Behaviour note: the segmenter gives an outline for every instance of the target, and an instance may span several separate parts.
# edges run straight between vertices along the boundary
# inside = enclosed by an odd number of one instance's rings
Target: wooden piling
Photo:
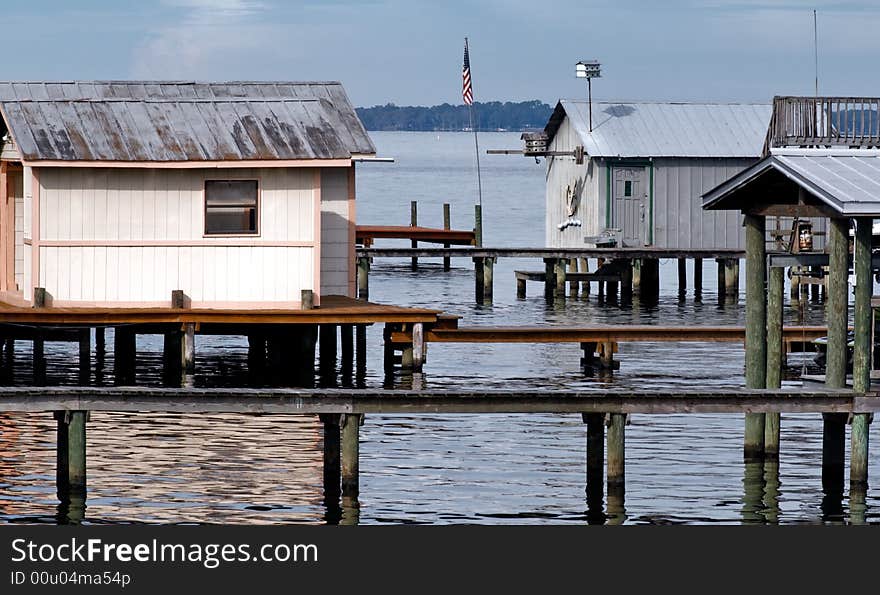
[[[580,286],[580,282],[573,279],[569,281],[569,295],[572,297],[577,297],[579,293]],[[569,271],[574,273],[578,272],[578,258],[571,258],[568,263]]]
[[[482,304],[485,298],[485,288],[486,284],[485,279],[485,274],[486,270],[484,257],[473,257],[475,281],[475,303]]]
[[[687,291],[687,283],[686,258],[678,258],[678,294],[679,300],[685,299]]]
[[[650,304],[655,304],[659,299],[660,284],[659,275],[659,260],[655,258],[647,258],[642,260],[640,273],[641,277],[640,288],[640,297],[643,303]]]
[[[369,297],[369,277],[370,261],[369,257],[363,256],[357,258],[357,299],[367,300]]]
[[[849,240],[848,233],[849,229],[848,220],[844,219],[830,218],[828,228],[829,270],[826,312],[828,332],[828,341],[826,349],[826,385],[830,388],[845,388],[847,356],[848,298],[847,291]],[[822,481],[826,493],[842,492],[845,472],[845,427],[847,414],[823,414],[823,444]]]
[[[341,449],[340,414],[321,414],[320,419],[323,426],[323,477],[324,499],[325,505],[333,506],[338,505],[341,483]]]
[[[783,326],[783,319],[784,269],[780,267],[772,267],[769,272],[769,290],[767,320],[767,356],[766,389],[777,389],[781,387],[784,352],[784,348],[782,340]],[[780,429],[780,413],[765,413],[764,448],[765,457],[775,458],[779,457]]]
[[[554,297],[561,298],[565,298],[566,292],[565,293],[566,277],[566,259],[555,259],[554,265],[555,279]]]
[[[87,485],[86,448],[86,425],[88,411],[59,411],[54,415],[57,421],[56,476],[58,498],[63,502],[69,501],[72,494],[84,496]]]
[[[853,388],[855,392],[866,392],[870,389],[871,357],[871,348],[873,317],[871,302],[873,285],[872,264],[872,231],[873,219],[866,217],[856,218],[856,229],[854,247],[854,270],[856,278],[855,293],[853,375]],[[850,486],[868,486],[868,455],[870,414],[857,413],[852,416],[851,432],[850,477]]]
[[[614,413],[609,415],[609,420],[607,434],[607,481],[609,492],[613,489],[621,489],[625,484],[625,432],[626,414]]]
[[[800,276],[800,267],[794,266],[790,268],[791,276],[790,298],[793,306],[797,308],[797,304],[800,300],[801,289]]]
[[[114,371],[115,383],[118,385],[127,385],[135,383],[136,352],[136,335],[129,327],[115,327],[114,332]]]
[[[341,473],[342,495],[344,499],[357,500],[359,493],[359,427],[363,419],[363,414],[342,414],[341,419]]]
[[[391,340],[391,336],[394,330],[394,324],[386,323],[383,328],[383,367],[386,375],[394,373],[394,357],[395,351],[393,342]]]
[[[820,298],[821,278],[822,266],[811,266],[810,270],[811,272],[810,297],[811,301],[815,303],[819,302]]]
[[[475,233],[474,242],[476,247],[482,247],[483,243],[482,230],[483,229],[482,222],[482,216],[481,205],[478,204],[474,206],[475,220],[474,235]]]
[[[451,212],[449,203],[443,203],[443,230],[451,230]],[[447,256],[443,258],[443,270],[448,272],[451,268],[451,258]],[[444,244],[444,248],[449,248],[451,244]]]
[[[642,259],[634,259],[632,262],[632,282],[633,292],[641,296],[641,271]]]
[[[725,289],[727,284],[725,266],[725,260],[720,258],[716,258],[717,274],[717,289],[718,303],[723,305],[725,302]]]
[[[593,518],[600,524],[604,519],[603,509],[604,445],[604,414],[598,413],[582,414],[582,418],[587,427],[586,448],[586,489],[587,513],[591,523]]]
[[[702,292],[703,260],[702,258],[694,258],[694,265],[693,286],[694,294],[694,301],[699,302],[702,298]]]
[[[739,289],[739,259],[725,259],[725,295],[727,299],[731,300],[735,303],[738,299]]]
[[[494,292],[494,271],[495,257],[486,257],[482,259],[483,273],[483,296],[482,303],[486,304],[490,304],[493,302]]]
[[[585,258],[579,258],[579,265],[580,272],[587,273],[589,272],[589,259]],[[591,283],[588,281],[584,281],[581,289],[582,293],[586,295],[590,295],[591,291]]]
[[[181,338],[181,370],[186,374],[192,374],[195,369],[195,323],[186,323]]]
[[[105,327],[95,327],[95,343],[96,359],[103,360],[105,354],[106,348]]]
[[[45,345],[43,337],[39,334],[33,338],[32,349],[32,363],[33,381],[35,385],[40,386],[45,385],[46,381],[46,364],[44,350]]]
[[[366,325],[360,324],[356,326],[355,332],[356,336],[356,377],[358,380],[362,379],[366,376],[367,362],[367,350],[366,329]]]
[[[411,201],[411,227],[417,227],[418,225],[417,201]],[[411,271],[418,271],[418,257],[411,257]],[[414,249],[418,248],[418,241],[414,239],[411,242],[411,247]]]
[[[412,338],[413,342],[412,347],[412,368],[414,372],[422,373],[423,368],[426,344],[424,340],[424,332],[423,323],[413,323]]]
[[[625,260],[621,272],[620,290],[621,302],[624,304],[629,304],[632,302],[633,290],[633,285],[632,281],[633,275],[633,260]]]
[[[746,371],[746,387],[756,389],[766,388],[767,366],[767,310],[765,281],[766,269],[765,217],[746,213],[744,220],[746,231],[746,343],[745,367]],[[746,460],[763,457],[765,445],[764,441],[766,420],[764,413],[749,413],[745,415],[744,456]],[[725,275],[732,273],[732,269],[725,266]]]
[[[545,276],[544,293],[545,297],[548,301],[552,301],[554,296],[556,284],[556,259],[550,258],[544,258],[545,268]]]
[[[267,344],[266,336],[262,333],[249,333],[247,337],[248,343],[248,362],[247,360],[248,371],[253,381],[259,381],[266,368]]]

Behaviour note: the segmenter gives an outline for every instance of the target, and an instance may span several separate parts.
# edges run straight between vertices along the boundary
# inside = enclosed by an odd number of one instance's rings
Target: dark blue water
[[[271,415],[178,415],[94,413],[88,427],[89,489],[85,523],[323,523],[326,515],[321,486],[321,429],[315,418]],[[584,523],[585,428],[579,415],[369,415],[362,432],[360,523]],[[820,474],[821,420],[819,415],[787,415],[783,417],[782,452],[778,475],[742,465],[742,418],[735,415],[634,415],[627,430],[625,511],[613,515],[612,523],[759,523],[880,522],[880,490],[872,486],[867,495],[866,510],[852,516],[848,500],[824,502]],[[494,305],[475,306],[470,260],[455,261],[451,272],[443,272],[439,262],[425,261],[418,272],[410,272],[408,260],[376,260],[372,268],[370,292],[372,301],[439,308],[463,317],[462,324],[743,324],[743,304],[718,306],[714,262],[705,262],[703,302],[677,300],[676,263],[661,263],[661,303],[656,307],[605,305],[593,294],[547,305],[537,284],[523,301],[515,297],[514,269],[540,269],[541,261],[501,259],[496,266]],[[584,377],[578,345],[431,345],[423,379],[425,387],[560,388],[698,388],[743,385],[743,350],[738,344],[621,344],[621,368],[612,379]],[[471,229],[476,184],[472,135],[460,133],[373,133],[381,155],[395,157],[395,164],[365,164],[358,167],[358,218],[362,224],[409,224],[409,200],[418,200],[421,223],[440,226],[444,201],[452,204],[453,227]],[[0,415],[0,522],[56,522],[54,421],[50,415]],[[495,246],[543,246],[544,167],[525,157],[483,155],[484,244]],[[228,386],[246,383],[246,345],[239,339],[199,336],[196,386]],[[69,345],[46,344],[50,383],[77,383],[76,352]],[[139,339],[139,383],[160,383],[161,343]],[[369,329],[368,386],[383,386],[381,327]],[[13,368],[15,385],[31,382],[29,345],[19,342]],[[518,134],[481,134],[482,148],[516,148]],[[787,320],[821,324],[821,306],[808,304],[803,312],[787,308]],[[786,386],[798,386],[810,359],[790,357]],[[871,477],[880,477],[880,454],[875,437],[871,450]],[[412,375],[397,375],[394,386],[412,387]],[[108,356],[104,381],[112,381],[112,354]]]

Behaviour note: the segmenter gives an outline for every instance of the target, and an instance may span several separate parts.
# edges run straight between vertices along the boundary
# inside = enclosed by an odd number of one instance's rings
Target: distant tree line
[[[469,108],[464,105],[452,105],[447,103],[430,107],[416,106],[398,106],[392,103],[384,105],[365,108],[356,108],[357,113],[367,129],[374,131],[453,131],[470,129]],[[552,112],[551,106],[538,100],[519,102],[475,102],[476,128],[481,131],[510,130],[515,131],[543,129]]]

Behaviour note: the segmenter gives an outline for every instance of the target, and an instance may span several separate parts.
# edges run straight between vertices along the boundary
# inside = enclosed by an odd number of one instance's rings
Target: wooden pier
[[[519,414],[534,413],[579,414],[586,427],[585,487],[588,517],[604,523],[603,494],[607,491],[608,514],[623,510],[626,459],[625,446],[626,417],[631,414],[681,414],[704,413],[750,414],[811,413],[840,416],[866,416],[880,411],[879,394],[838,389],[813,391],[732,389],[712,391],[649,391],[441,390],[437,391],[351,390],[101,388],[70,387],[36,388],[0,388],[0,412],[31,414],[52,413],[57,421],[56,479],[61,508],[70,523],[84,520],[87,491],[87,428],[91,412],[112,411],[132,412],[281,414],[318,415],[323,423],[324,493],[327,510],[357,510],[359,506],[360,466],[361,450],[359,430],[367,415],[403,413],[411,415],[452,414]],[[851,464],[860,465],[858,457]]]
[[[619,284],[621,300],[626,301],[636,294],[648,302],[659,300],[659,259],[674,259],[679,261],[679,293],[682,297],[687,288],[686,260],[694,261],[692,285],[695,299],[700,299],[702,292],[702,263],[704,259],[715,259],[718,265],[719,301],[736,300],[739,286],[739,260],[745,256],[745,252],[734,250],[684,250],[649,248],[488,248],[484,247],[402,248],[358,247],[356,251],[358,263],[358,296],[365,299],[369,297],[369,273],[372,260],[376,258],[443,258],[445,263],[451,258],[468,258],[473,261],[475,274],[475,299],[477,303],[491,303],[493,298],[494,266],[499,258],[540,259],[544,261],[544,271],[516,271],[517,296],[521,298],[525,297],[526,280],[543,281],[545,286],[544,293],[548,300],[563,299],[566,295],[566,284],[570,283],[573,294],[576,282],[599,282],[604,295],[615,298]],[[590,274],[587,270],[589,258],[597,261],[595,272]],[[577,272],[573,263],[581,263]]]

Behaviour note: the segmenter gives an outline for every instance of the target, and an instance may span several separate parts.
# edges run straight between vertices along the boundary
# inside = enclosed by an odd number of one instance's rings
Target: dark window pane
[[[628,197],[632,196],[632,182],[630,181],[625,181],[624,188],[624,197]]]
[[[244,208],[209,208],[206,213],[206,234],[221,234],[256,233],[256,207],[246,207]]]
[[[257,234],[257,200],[258,184],[256,180],[234,180],[226,181],[210,180],[205,183],[206,206],[205,211],[206,234]]]
[[[238,206],[247,205],[251,205],[256,206],[257,198],[257,180],[238,180],[226,181],[210,180],[206,182],[206,196],[207,206],[213,206],[234,205]]]

